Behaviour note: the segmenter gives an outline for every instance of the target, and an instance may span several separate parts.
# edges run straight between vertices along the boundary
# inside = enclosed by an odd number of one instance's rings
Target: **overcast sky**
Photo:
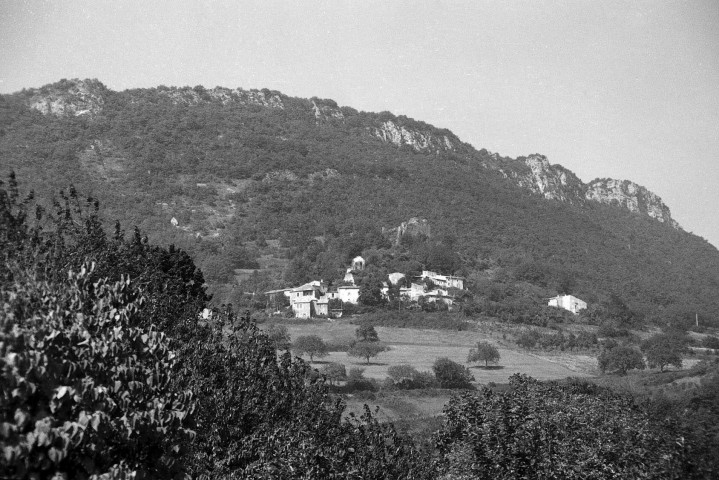
[[[0,1],[0,93],[7,93],[68,78],[97,78],[114,90],[138,87],[195,85],[277,89],[290,96],[331,98],[344,105],[367,111],[390,111],[447,128],[472,145],[512,157],[538,152],[575,172],[585,183],[599,176],[632,180],[658,194],[670,207],[674,218],[686,229],[719,246],[719,162],[719,0],[668,1],[422,1],[256,1],[197,2],[179,1]]]

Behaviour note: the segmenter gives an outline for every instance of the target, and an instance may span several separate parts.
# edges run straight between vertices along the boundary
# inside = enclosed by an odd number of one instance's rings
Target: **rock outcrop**
[[[672,219],[669,207],[664,203],[659,196],[642,186],[627,180],[605,179],[596,179],[586,185],[586,199],[605,204],[620,206],[634,212],[645,214],[661,222],[669,224],[679,229],[678,223]]]
[[[312,108],[315,118],[316,123],[318,124],[323,121],[334,120],[344,120],[344,115],[340,109],[338,108],[336,104],[323,104],[321,101],[312,99]]]
[[[423,131],[403,126],[392,120],[385,120],[380,127],[372,129],[372,134],[383,141],[399,147],[405,145],[412,147],[415,151],[424,152],[439,153],[449,151],[455,151],[456,147],[451,138],[447,135],[437,135],[430,131]]]
[[[202,87],[184,87],[180,88],[172,87],[158,87],[157,91],[173,100],[175,104],[195,105],[205,102],[218,101],[224,105],[235,103],[246,105],[257,105],[270,108],[284,109],[281,93],[266,89],[258,90],[231,89],[222,87],[218,87],[211,89],[206,89]]]
[[[661,198],[644,187],[628,180],[598,179],[585,184],[572,172],[560,165],[551,165],[544,155],[535,154],[525,158],[521,157],[517,160],[496,158],[497,163],[482,165],[487,168],[499,170],[502,175],[510,179],[520,186],[546,198],[576,204],[592,201],[627,209],[632,212],[647,215],[661,222],[666,223],[676,228],[680,228],[677,222],[672,219],[669,207],[662,202]]]
[[[403,237],[407,236],[416,238],[422,236],[427,238],[431,238],[431,230],[429,222],[423,218],[412,217],[407,221],[402,223],[397,227],[382,231],[391,238],[396,246],[400,243]]]
[[[577,203],[583,200],[584,187],[581,181],[574,173],[559,165],[551,165],[544,155],[534,154],[524,159],[523,164],[518,168],[507,170],[499,168],[504,176],[511,178],[520,186],[541,195],[545,198],[573,203]]]
[[[29,107],[37,110],[46,115],[69,116],[89,115],[93,116],[100,113],[105,101],[103,95],[107,88],[97,80],[85,80],[73,79],[71,80],[62,80],[55,84],[45,86],[38,89],[31,89],[23,92],[27,98],[27,103]]]

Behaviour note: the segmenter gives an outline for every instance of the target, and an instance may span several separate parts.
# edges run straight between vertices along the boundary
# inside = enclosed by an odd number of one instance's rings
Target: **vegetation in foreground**
[[[238,318],[228,309],[205,323],[198,316],[207,301],[202,274],[183,251],[151,246],[137,230],[127,239],[118,225],[112,237],[103,233],[94,201],[82,202],[73,190],[51,211],[33,210],[32,200],[20,198],[14,180],[0,187],[0,278],[3,307],[0,318],[0,413],[2,417],[0,470],[10,478],[229,478],[434,478],[472,475],[489,478],[513,478],[522,471],[530,477],[571,475],[573,465],[581,465],[582,478],[608,478],[612,472],[645,478],[702,477],[712,465],[707,451],[700,452],[687,432],[621,396],[584,384],[544,384],[518,377],[505,393],[481,392],[457,397],[448,405],[433,457],[421,452],[411,440],[367,412],[359,418],[343,416],[344,404],[329,393],[329,385],[304,362],[276,351],[277,342],[286,340],[280,331],[275,341],[260,332],[249,317]],[[470,373],[447,362],[437,362],[449,382],[468,382]],[[582,436],[572,433],[583,425],[601,427]]]

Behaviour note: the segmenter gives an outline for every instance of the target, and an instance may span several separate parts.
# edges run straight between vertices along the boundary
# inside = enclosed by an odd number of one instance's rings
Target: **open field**
[[[429,371],[437,358],[446,357],[461,364],[466,364],[466,359],[469,349],[481,339],[497,344],[501,357],[498,368],[486,370],[471,366],[471,370],[478,384],[484,384],[489,382],[506,383],[509,377],[516,373],[523,373],[541,380],[564,378],[570,376],[587,376],[592,374],[596,360],[585,355],[538,355],[528,352],[523,352],[503,347],[500,339],[481,332],[463,331],[422,330],[403,328],[375,327],[381,340],[392,349],[372,359],[368,366],[364,360],[349,356],[344,352],[334,352],[320,361],[342,363],[348,368],[359,367],[364,368],[366,377],[381,380],[387,376],[387,370],[390,365],[409,364],[421,371]],[[293,340],[302,335],[317,335],[330,343],[349,343],[353,338],[357,326],[351,324],[346,319],[332,322],[304,324],[285,323]]]

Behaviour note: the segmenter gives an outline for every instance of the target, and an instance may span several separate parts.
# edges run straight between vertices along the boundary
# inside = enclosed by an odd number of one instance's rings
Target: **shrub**
[[[632,399],[620,396],[586,383],[563,385],[553,382],[542,383],[525,376],[513,375],[510,380],[510,389],[499,394],[484,386],[478,394],[466,393],[452,398],[444,410],[445,424],[435,437],[443,472],[452,478],[500,479],[524,478],[683,478],[683,443],[669,425],[654,421],[634,405]]]
[[[434,374],[441,388],[454,389],[469,389],[473,388],[471,382],[474,378],[467,368],[445,357],[437,359],[432,366]]]
[[[155,478],[169,478],[183,471],[184,444],[194,435],[188,428],[189,417],[194,407],[191,392],[174,392],[170,381],[176,361],[166,336],[153,328],[138,327],[138,312],[145,302],[126,278],[118,282],[90,281],[91,267],[86,266],[59,285],[38,281],[16,270],[15,281],[3,291],[4,310],[0,318],[0,353],[2,404],[4,457],[2,467],[5,473],[17,478],[64,476],[84,477],[135,472]]]
[[[377,384],[372,380],[364,377],[364,368],[350,368],[347,377],[345,388],[345,392],[364,391],[369,391],[373,392],[377,390]]]
[[[320,373],[326,377],[329,381],[331,385],[333,385],[338,382],[346,379],[347,375],[345,365],[338,363],[333,362],[323,366],[320,370]]]
[[[429,388],[434,388],[438,386],[438,382],[431,372],[421,372],[409,365],[404,364],[402,365],[393,365],[388,368],[388,383],[394,388],[405,390]]]

